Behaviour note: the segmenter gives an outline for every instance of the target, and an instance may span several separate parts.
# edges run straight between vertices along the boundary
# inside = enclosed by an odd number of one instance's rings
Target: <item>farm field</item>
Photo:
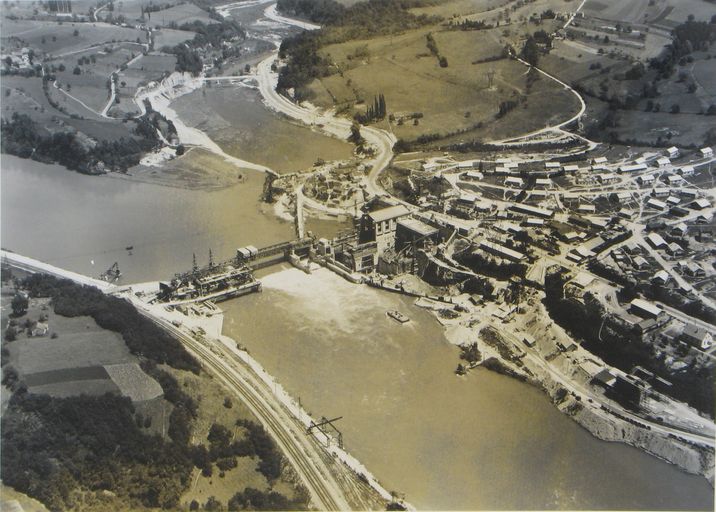
[[[162,28],[153,32],[154,42],[154,46],[156,49],[160,49],[164,47],[172,47],[195,38],[195,32],[182,30],[178,30],[166,28]]]
[[[122,66],[138,57],[142,59],[141,54],[143,47],[137,44],[122,43],[118,45],[108,45],[101,49],[79,53],[69,58],[52,62],[57,69],[56,74],[58,83],[73,96],[89,107],[96,113],[101,113],[109,99],[109,77]],[[130,93],[130,100],[134,93],[134,89]],[[118,90],[121,96],[122,86]],[[71,90],[66,89],[69,84]],[[81,71],[76,74],[76,70]]]
[[[204,131],[228,153],[239,158],[267,166],[279,172],[296,171],[310,167],[320,158],[326,161],[350,159],[354,148],[345,141],[319,134],[304,126],[294,124],[266,109],[257,92],[240,86],[215,86],[180,97],[171,106],[187,124],[197,127]]]
[[[117,83],[115,101],[108,113],[111,117],[121,118],[127,115],[137,116],[141,113],[139,107],[134,101],[134,97],[138,89],[152,81],[158,81],[175,70],[176,59],[173,55],[154,53],[145,55],[139,55],[131,60],[125,70],[117,72]]]
[[[17,76],[3,77],[2,84],[3,103],[2,108],[2,117],[9,118],[16,111],[26,114],[41,127],[48,132],[64,130],[70,127],[99,140],[116,140],[131,137],[133,125],[103,118],[88,110],[54,89],[50,89],[53,98],[61,101],[61,106],[67,106],[69,113],[76,112],[84,117],[84,119],[74,118],[55,109],[47,100],[42,89],[42,80],[38,78],[25,78]]]
[[[645,16],[649,19],[655,18],[669,7],[669,3],[673,4],[678,2],[663,0],[656,0],[653,2],[627,2],[611,0],[591,0],[586,2],[583,9],[586,16],[592,16],[607,20],[613,20],[625,23],[640,23],[644,21]]]
[[[82,316],[70,318],[55,314],[48,299],[30,299],[27,314],[17,318],[9,318],[9,306],[13,293],[10,287],[2,286],[2,322],[4,330],[10,319],[15,324],[16,340],[3,343],[8,350],[8,364],[12,366],[32,393],[63,397],[87,394],[121,393],[136,402],[151,400],[162,396],[163,392],[158,383],[138,367],[136,357],[131,354],[122,337],[117,333],[100,328],[91,317]],[[46,332],[29,334],[28,329],[40,329],[43,324]]]
[[[607,132],[624,142],[637,140],[649,144],[670,142],[679,145],[706,144],[707,133],[714,126],[700,115],[716,104],[716,61],[712,50],[690,52],[687,59],[682,59],[669,77],[658,77],[657,72],[647,66],[644,71],[627,79],[626,73],[643,62],[663,54],[665,45],[671,42],[670,29],[686,21],[688,14],[693,14],[696,20],[708,21],[716,11],[708,2],[697,0],[682,3],[666,0],[645,3],[602,0],[585,3],[585,18],[578,18],[568,32],[578,38],[555,41],[553,49],[540,59],[540,67],[568,83],[578,85],[588,106],[584,120],[587,130],[601,130],[601,138]],[[646,35],[638,44],[622,44],[619,34],[613,28],[620,23]],[[609,100],[630,104],[609,112]],[[598,126],[608,118],[606,132]],[[647,93],[647,88],[655,88],[656,93]]]
[[[151,17],[148,21],[153,25],[159,24],[164,27],[174,26],[172,25],[180,26],[186,23],[190,23],[194,21],[200,21],[206,23],[216,23],[216,21],[210,18],[207,12],[196,5],[188,2],[182,4],[176,5],[172,7],[151,13]]]
[[[114,11],[110,13],[107,9],[103,9],[98,16],[106,20],[110,14],[115,18],[119,16],[124,16],[129,22],[138,22],[142,21],[148,25],[154,27],[161,27],[180,26],[185,23],[189,23],[196,20],[206,23],[215,23],[208,15],[208,13],[193,3],[187,2],[172,6],[168,8],[146,14],[144,19],[141,18],[141,9],[148,6],[146,2],[135,0],[124,0],[115,4]]]
[[[32,46],[37,52],[50,57],[60,57],[84,51],[90,46],[108,44],[119,41],[128,41],[135,42],[139,38],[143,43],[146,36],[141,30],[98,22],[94,23],[78,23],[43,21],[11,20],[3,17],[0,26],[2,33],[2,44],[7,47],[17,41],[20,46]],[[79,35],[73,35],[76,29]]]
[[[38,78],[26,78],[18,76],[4,76],[2,80],[2,117],[10,119],[13,112],[21,112],[27,115],[45,129],[52,132],[59,127],[59,117],[65,117],[49,103],[42,89],[42,80]]]
[[[520,63],[506,59],[490,60],[500,56],[503,49],[491,31],[448,31],[433,26],[391,37],[387,36],[326,46],[320,52],[335,62],[342,72],[313,82],[311,88],[316,97],[310,101],[324,107],[348,108],[361,99],[369,105],[378,94],[384,94],[388,112],[405,122],[394,123],[392,129],[398,138],[412,139],[425,134],[446,134],[462,130],[475,130],[475,136],[489,135],[493,131],[509,136],[524,133],[526,124],[539,129],[555,119],[564,121],[579,107],[575,97],[556,83],[544,77],[536,82],[534,90],[528,90],[526,68]],[[527,116],[520,116],[515,111],[516,123],[503,119],[499,130],[488,129],[502,101],[515,100],[520,96],[526,96]],[[432,33],[439,52],[448,60],[448,67],[442,67],[426,47],[427,33]],[[424,114],[417,124],[408,118],[414,111]],[[494,88],[489,90],[488,73],[494,73]],[[355,107],[357,111],[363,108],[359,102]],[[479,122],[483,127],[475,129]]]
[[[471,1],[461,0],[451,0],[426,7],[411,9],[414,14],[439,15],[447,21],[459,22],[465,20],[480,21],[500,27],[489,32],[503,45],[508,42],[517,47],[521,46],[523,36],[540,29],[550,32],[556,30],[560,25],[558,21],[548,19],[542,20],[537,24],[527,21],[533,16],[538,18],[543,11],[551,10],[557,14],[568,14],[578,3],[574,0],[537,0],[527,3],[510,1],[488,0]]]
[[[665,20],[678,24],[686,20],[689,15],[693,15],[696,20],[707,21],[716,13],[716,8],[711,0],[668,0],[668,5],[672,8]]]

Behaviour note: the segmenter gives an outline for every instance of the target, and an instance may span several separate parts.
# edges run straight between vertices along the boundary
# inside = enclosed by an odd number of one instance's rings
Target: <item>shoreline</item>
[[[210,317],[206,314],[187,316],[177,311],[167,311],[162,304],[149,304],[133,296],[137,292],[151,292],[158,289],[158,282],[149,282],[128,286],[118,293],[138,307],[163,320],[176,326],[176,322],[181,322],[181,328],[185,328],[192,332],[203,331],[202,336],[206,341],[219,343],[233,355],[252,370],[256,377],[262,381],[270,392],[294,419],[307,428],[313,423],[318,423],[285,389],[275,376],[268,373],[259,361],[254,358],[240,343],[240,341],[223,334],[223,311],[220,306],[215,306]],[[375,491],[382,498],[389,502],[394,501],[391,494],[368,469],[365,465],[347,451],[337,446],[336,440],[315,428],[311,434],[318,442],[326,454],[337,459]],[[401,505],[412,511],[417,509],[407,501],[400,501]]]
[[[640,450],[677,467],[685,473],[704,477],[713,489],[714,486],[714,466],[716,459],[713,449],[684,440],[637,425],[635,420],[617,416],[615,411],[610,411],[608,407],[600,406],[589,398],[585,400],[580,393],[567,390],[552,373],[534,364],[528,363],[528,358],[521,359],[521,364],[516,364],[504,357],[500,350],[487,343],[482,333],[482,325],[477,329],[472,329],[453,321],[445,322],[441,320],[435,307],[419,298],[415,300],[415,305],[430,311],[444,328],[446,337],[451,344],[461,347],[469,343],[467,333],[471,334],[471,342],[477,333],[481,334],[477,346],[482,355],[477,365],[466,369],[467,373],[473,368],[482,366],[489,370],[514,378],[534,386],[547,395],[553,406],[598,439],[609,442],[620,442]],[[504,337],[502,331],[498,331],[502,341],[496,342],[511,350],[511,344]],[[488,320],[485,327],[493,328]]]

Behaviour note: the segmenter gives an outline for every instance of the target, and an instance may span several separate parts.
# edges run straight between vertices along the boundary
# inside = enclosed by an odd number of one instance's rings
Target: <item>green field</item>
[[[183,3],[172,7],[151,13],[151,18],[147,21],[153,26],[159,25],[165,27],[175,24],[178,26],[195,21],[201,21],[205,23],[215,23],[216,21],[210,18],[208,13],[193,3]]]
[[[197,444],[202,444],[208,447],[207,436],[213,423],[227,427],[238,440],[246,435],[245,429],[235,425],[237,419],[256,421],[244,404],[235,399],[230,399],[231,407],[225,407],[224,402],[227,397],[227,392],[216,380],[206,375],[197,376],[186,372],[179,372],[167,369],[175,376],[182,386],[182,389],[198,402],[198,415],[193,425],[193,438]],[[214,464],[212,476],[203,476],[200,470],[194,469],[189,487],[182,496],[181,503],[188,506],[193,499],[203,504],[212,495],[225,504],[237,492],[249,487],[267,491],[272,489],[292,499],[297,497],[296,489],[287,476],[280,477],[277,481],[269,483],[264,475],[257,471],[258,459],[254,457],[237,457],[237,467],[226,471],[220,477],[220,471]]]
[[[360,112],[379,94],[384,94],[388,110],[396,119],[391,128],[398,138],[412,139],[425,134],[446,134],[472,129],[468,137],[514,136],[550,123],[567,119],[578,107],[576,97],[548,78],[539,79],[528,91],[526,68],[518,62],[506,59],[484,62],[489,58],[499,57],[503,48],[494,30],[468,31],[446,30],[438,25],[395,35],[331,45],[321,49],[321,54],[330,59],[342,71],[313,82],[311,89],[316,96],[311,101],[321,106]],[[495,122],[500,103],[507,100],[515,100],[523,95],[524,101],[514,113]],[[448,67],[442,67],[426,47],[427,33],[432,33],[439,51],[448,60]],[[408,117],[415,112],[424,114],[417,125]],[[491,72],[494,76],[494,89],[488,89],[488,76]]]
[[[58,57],[83,51],[90,46],[107,44],[119,41],[130,41],[135,42],[138,38],[144,43],[146,34],[141,30],[102,23],[78,23],[24,20],[10,20],[3,17],[0,26],[3,46],[12,46],[17,43],[21,46],[32,46],[37,52],[47,56]],[[76,29],[79,35],[73,34]]]
[[[160,49],[166,46],[169,47],[173,47],[177,45],[190,40],[194,38],[195,34],[194,32],[181,30],[176,30],[167,28],[163,28],[160,30],[153,31],[154,43],[155,49]]]
[[[63,397],[82,394],[99,395],[106,393],[120,393],[137,402],[162,397],[162,390],[158,383],[142,371],[136,363],[138,359],[131,354],[121,335],[102,328],[89,316],[67,317],[55,314],[49,299],[30,299],[27,312],[19,317],[10,317],[10,302],[14,294],[9,286],[3,285],[1,298],[3,334],[11,321],[17,338],[13,341],[3,341],[3,345],[8,351],[7,363],[17,371],[20,379],[32,393]],[[44,322],[49,329],[42,336],[31,336],[27,329],[27,322]]]

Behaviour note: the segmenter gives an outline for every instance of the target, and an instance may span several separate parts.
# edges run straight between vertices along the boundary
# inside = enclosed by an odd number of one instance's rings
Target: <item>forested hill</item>
[[[333,0],[278,0],[277,5],[278,10],[287,15],[306,19],[325,26],[346,26],[351,25],[362,27],[366,34],[376,33],[382,27],[405,27],[431,19],[425,15],[417,16],[407,11],[408,9],[430,5],[429,0],[371,0],[359,2],[347,7]]]
[[[277,90],[282,93],[293,87],[296,99],[308,99],[307,85],[315,78],[326,76],[336,71],[326,59],[319,55],[320,48],[324,45],[383,34],[395,34],[406,30],[440,22],[441,18],[433,16],[421,15],[417,16],[408,9],[429,5],[431,0],[368,0],[346,7],[333,0],[278,0],[277,6],[280,12],[288,16],[302,18],[324,25],[321,30],[303,32],[283,40],[280,49],[280,57],[288,59],[288,63],[280,70]]]

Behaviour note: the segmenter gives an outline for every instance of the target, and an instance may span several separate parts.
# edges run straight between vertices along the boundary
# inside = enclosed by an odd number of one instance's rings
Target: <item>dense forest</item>
[[[657,70],[662,78],[669,78],[674,72],[677,64],[686,64],[685,57],[695,51],[708,51],[709,47],[716,39],[716,19],[712,18],[710,23],[696,21],[690,20],[674,28],[672,32],[672,43],[667,45],[663,53],[658,57],[651,59],[649,63],[652,68]]]
[[[141,430],[131,400],[113,394],[59,398],[30,394],[19,381],[2,418],[2,455],[0,473],[4,483],[43,502],[52,510],[64,510],[89,506],[97,510],[156,508],[176,509],[195,466],[210,477],[214,465],[223,471],[237,466],[236,457],[250,456],[259,458],[258,470],[271,482],[280,476],[284,459],[273,441],[259,424],[244,420],[236,421],[246,432],[243,438],[234,438],[233,433],[218,424],[209,431],[208,446],[192,444],[192,423],[197,414],[197,405],[172,375],[157,365],[164,364],[199,374],[200,364],[185,351],[180,343],[138,312],[129,302],[104,294],[96,289],[46,275],[32,275],[19,283],[31,297],[51,297],[55,313],[68,317],[90,315],[101,327],[121,334],[131,352],[140,357],[142,369],[161,384],[165,399],[174,406],[169,418],[168,437],[151,436]],[[235,499],[235,504],[252,504],[256,507],[291,504],[293,509],[303,505],[275,495],[247,489]]]
[[[24,158],[30,158],[47,163],[57,163],[70,169],[90,174],[99,172],[98,164],[102,164],[106,169],[123,170],[138,164],[144,154],[157,148],[161,144],[152,121],[145,115],[135,120],[135,137],[122,138],[114,141],[100,140],[92,147],[80,141],[75,133],[69,132],[48,133],[27,115],[14,112],[9,121],[4,118],[0,121],[0,135],[3,142],[1,151]]]
[[[333,0],[278,0],[278,10],[287,15],[307,19],[324,26],[320,31],[305,31],[283,40],[280,49],[280,57],[290,62],[280,70],[277,88],[282,93],[293,87],[299,100],[309,97],[305,87],[315,78],[326,76],[335,71],[330,66],[330,62],[317,53],[322,46],[358,38],[364,38],[387,33],[397,33],[408,29],[439,22],[440,18],[423,15],[417,16],[407,10],[429,4],[423,0],[370,0],[347,7]]]

